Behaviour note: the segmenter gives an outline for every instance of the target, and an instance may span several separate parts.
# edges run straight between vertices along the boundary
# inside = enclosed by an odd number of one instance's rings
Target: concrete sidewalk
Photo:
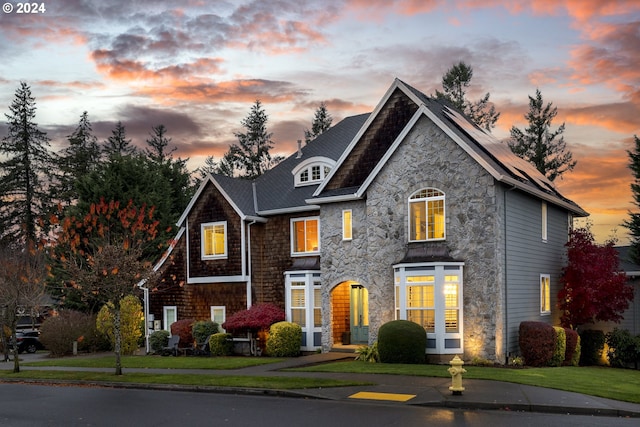
[[[349,353],[329,352],[288,359],[282,362],[232,370],[215,370],[137,369],[125,368],[124,372],[173,373],[216,375],[280,376],[346,379],[372,383],[366,386],[321,388],[317,389],[285,390],[245,389],[219,387],[183,386],[125,385],[114,383],[109,385],[120,387],[165,388],[230,393],[259,394],[334,400],[365,401],[380,401],[386,404],[405,404],[423,406],[474,409],[484,409],[607,416],[616,417],[640,417],[640,405],[586,395],[538,387],[486,380],[463,380],[465,390],[462,395],[453,395],[449,389],[452,381],[448,378],[442,378],[373,374],[352,374],[282,371],[284,369],[351,359],[355,356]],[[24,363],[44,356],[40,354],[20,356]],[[13,369],[13,362],[0,362],[0,370]],[[112,372],[114,369],[91,369],[69,368],[69,370],[79,370]],[[22,370],[43,369],[59,370],[62,368],[37,368],[20,365]],[[446,370],[447,366],[443,364],[442,369]]]

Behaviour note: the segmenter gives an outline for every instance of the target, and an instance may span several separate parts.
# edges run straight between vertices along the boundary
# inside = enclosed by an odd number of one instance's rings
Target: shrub
[[[258,304],[254,305],[249,309],[237,312],[230,316],[222,326],[225,329],[232,332],[244,332],[246,331],[255,332],[268,329],[272,324],[286,320],[286,315],[283,309],[273,304],[266,303],[264,304]]]
[[[378,340],[369,346],[365,345],[361,345],[356,351],[357,357],[356,355],[356,360],[363,362],[375,363],[380,361],[380,355],[378,352]]]
[[[132,355],[138,348],[138,340],[143,334],[141,327],[141,319],[143,319],[142,307],[138,298],[132,295],[128,295],[120,301],[120,323],[121,345],[121,354],[126,355]],[[113,348],[115,348],[114,319],[113,304],[110,302],[103,306],[98,314],[96,323],[98,331],[107,336]]]
[[[584,330],[579,333],[581,345],[581,350],[580,365],[587,366],[600,364],[605,342],[605,336],[602,330]]]
[[[168,331],[164,330],[158,330],[150,334],[149,339],[149,344],[152,351],[157,354],[162,352],[163,348],[165,348],[168,344],[168,340],[170,335]]]
[[[633,337],[628,330],[623,330],[616,328],[611,332],[607,333],[605,337],[606,344],[608,345],[607,357],[611,366],[616,367],[626,367],[632,363],[635,367],[640,360],[640,336]]]
[[[46,349],[50,351],[51,355],[59,357],[72,352],[73,348],[73,342],[78,340],[78,351],[89,351],[102,350],[104,346],[104,339],[99,338],[101,334],[97,333],[95,316],[71,310],[60,310],[58,314],[47,318],[42,324],[40,328],[40,339]]]
[[[520,322],[519,331],[519,345],[521,353],[526,365],[540,367],[549,365],[553,357],[556,345],[556,332],[552,326],[544,322],[528,321]]]
[[[269,356],[276,357],[292,357],[300,355],[300,348],[302,341],[302,329],[298,324],[284,321],[271,325],[266,343],[266,351]]]
[[[566,355],[566,334],[564,328],[554,326],[553,328],[555,332],[555,347],[553,355],[550,362],[550,366],[558,367],[562,365],[565,359]]]
[[[189,346],[193,343],[194,339],[192,333],[192,326],[196,321],[193,319],[183,319],[175,322],[170,325],[171,335],[178,335],[180,338],[180,346],[183,347]]]
[[[423,327],[413,322],[406,320],[396,320],[385,323],[381,326],[378,332],[378,351],[381,363],[404,363],[417,364],[425,362],[426,340],[426,333]]]
[[[579,334],[577,337],[577,342],[576,346],[575,351],[571,360],[571,366],[579,366],[579,364],[581,357],[581,338]]]
[[[209,342],[210,352],[212,356],[229,356],[233,354],[233,346],[232,335],[228,333],[216,333],[210,337]]]
[[[564,358],[563,365],[577,366],[579,359],[575,357],[576,351],[579,351],[578,345],[579,337],[578,333],[574,330],[569,328],[565,328],[566,344],[565,356]]]
[[[192,335],[198,345],[202,345],[209,336],[219,332],[219,328],[218,324],[210,320],[203,321],[197,321],[193,323],[192,330]]]
[[[471,363],[472,365],[477,366],[495,366],[494,362],[488,359],[481,357],[477,356],[472,358]]]

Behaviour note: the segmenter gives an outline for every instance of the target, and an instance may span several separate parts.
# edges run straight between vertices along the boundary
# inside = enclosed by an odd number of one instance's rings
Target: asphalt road
[[[146,390],[67,386],[52,386],[21,384],[0,384],[0,425],[6,427],[69,426],[116,426],[121,427],[172,426],[297,426],[314,427],[403,426],[488,426],[515,425],[519,427],[534,426],[637,426],[638,420],[634,419],[500,411],[478,411],[432,408],[401,404],[360,401],[350,402],[263,396],[253,396],[195,392]]]

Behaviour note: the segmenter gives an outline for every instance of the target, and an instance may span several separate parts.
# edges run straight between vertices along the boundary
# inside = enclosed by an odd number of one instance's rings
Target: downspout
[[[247,297],[247,310],[251,307],[252,303],[251,288],[252,274],[252,270],[251,266],[252,262],[251,253],[251,226],[257,222],[254,220],[248,224],[247,229],[247,272],[246,270],[247,276],[247,291],[246,289]]]
[[[149,289],[143,285],[144,312],[145,330],[145,344],[146,354],[150,354],[150,345],[149,341],[150,335],[149,330],[150,332],[149,323]]]
[[[504,219],[504,237],[504,295],[505,301],[504,301],[505,335],[505,346],[504,350],[505,360],[505,365],[508,365],[509,361],[509,337],[510,333],[509,326],[509,318],[508,313],[509,309],[508,298],[508,276],[507,247],[507,193],[515,189],[517,187],[513,186],[512,187],[504,191],[503,203]]]

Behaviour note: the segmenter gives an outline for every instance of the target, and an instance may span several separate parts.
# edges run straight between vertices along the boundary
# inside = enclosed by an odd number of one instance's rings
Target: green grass
[[[280,358],[254,357],[173,357],[151,356],[122,356],[121,361],[123,368],[174,369],[203,369],[220,370],[239,369],[254,366],[275,363],[285,360]],[[41,367],[49,367],[53,366],[64,367],[99,368],[110,368],[115,367],[115,355],[106,355],[104,356],[72,357],[49,359],[33,362],[23,362],[20,366]]]
[[[50,371],[26,370],[18,373],[0,372],[0,383],[4,380],[11,380],[16,381],[32,379],[58,381],[77,381],[83,383],[117,383],[140,384],[165,384],[178,385],[228,387],[289,390],[325,387],[335,387],[367,385],[372,383],[357,381],[295,377],[276,377],[213,375],[128,373],[118,376],[112,373],[61,371]]]
[[[468,371],[463,375],[463,379],[477,379],[502,381],[544,387],[635,403],[640,403],[640,371],[605,367],[565,367],[543,368],[505,368],[470,366],[463,366]],[[438,377],[449,378],[448,365],[416,365],[355,362],[337,362],[329,364],[290,369],[290,371],[305,372],[366,373]]]

